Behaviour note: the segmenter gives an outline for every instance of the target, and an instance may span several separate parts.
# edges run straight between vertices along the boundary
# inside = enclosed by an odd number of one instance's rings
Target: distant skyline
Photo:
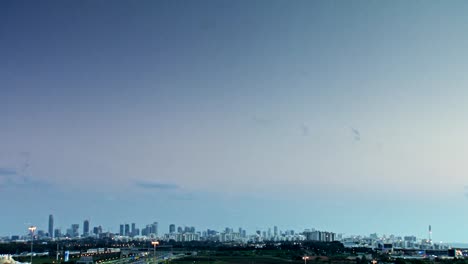
[[[414,236],[414,234],[406,234],[384,233],[372,232],[368,234],[353,234],[337,233],[332,230],[322,230],[312,227],[293,228],[286,226],[278,227],[277,225],[273,224],[262,226],[257,226],[251,230],[247,230],[242,226],[223,226],[222,224],[215,227],[211,226],[207,226],[201,227],[192,225],[188,223],[182,225],[172,222],[162,224],[156,220],[149,220],[145,223],[125,222],[121,222],[116,226],[110,226],[110,227],[92,223],[89,219],[79,220],[67,224],[63,224],[58,227],[54,224],[54,215],[50,214],[48,218],[47,228],[43,228],[43,226],[32,223],[28,227],[32,226],[36,227],[36,234],[40,231],[47,232],[50,234],[50,228],[53,227],[53,235],[56,229],[60,230],[61,235],[65,236],[72,226],[78,225],[78,229],[76,235],[81,236],[85,233],[92,234],[94,227],[99,227],[102,233],[108,233],[118,234],[121,232],[127,232],[122,230],[123,227],[127,226],[138,229],[139,235],[144,236],[142,233],[145,228],[154,224],[156,224],[157,235],[162,239],[165,234],[170,234],[170,226],[174,226],[176,232],[181,227],[184,231],[187,228],[194,228],[195,232],[203,233],[205,231],[210,230],[214,230],[218,232],[222,232],[228,228],[235,231],[239,229],[245,230],[247,235],[252,235],[260,231],[266,232],[267,231],[271,232],[272,230],[281,234],[293,230],[296,234],[300,234],[306,231],[312,231],[316,230],[324,232],[331,232],[340,237],[347,238],[356,236],[369,237],[376,234],[380,237],[401,236],[399,237],[410,236]],[[416,236],[418,239],[425,240],[429,239],[435,243],[450,243],[450,241],[441,241],[433,240],[431,225],[426,226],[426,234],[422,236]],[[20,236],[29,236],[31,232],[27,229],[24,233],[13,234],[9,234],[9,236],[19,235]],[[87,233],[85,230],[85,222],[87,225]],[[427,232],[429,227],[430,234]],[[6,236],[0,234],[0,237]],[[132,230],[128,229],[129,233]]]
[[[274,224],[299,230],[308,227],[348,234],[390,233],[424,235],[429,224],[434,228],[434,240],[468,242],[463,227],[467,221],[468,151],[468,88],[468,37],[466,33],[468,1],[300,1],[229,0],[173,1],[7,1],[0,1],[0,206],[2,216],[0,234],[22,234],[30,223],[47,228],[47,215],[53,213],[57,227],[83,218],[111,228],[122,222],[144,223],[152,219],[165,225],[174,222],[202,227],[242,226],[249,230]]]

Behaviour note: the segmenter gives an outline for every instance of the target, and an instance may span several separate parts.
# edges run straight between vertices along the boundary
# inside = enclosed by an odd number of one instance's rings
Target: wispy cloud
[[[180,187],[180,186],[175,184],[169,183],[152,182],[146,181],[138,181],[134,184],[138,187],[146,189],[151,189],[168,190],[172,190],[179,189]]]
[[[20,171],[16,169],[8,168],[0,168],[0,187],[5,188],[13,187],[18,188],[29,187],[50,186],[50,183],[39,179],[35,179],[25,175]],[[20,169],[24,171],[23,167]]]
[[[361,137],[360,131],[352,127],[350,128],[354,138],[354,140],[359,141],[360,141]]]
[[[0,168],[0,176],[10,176],[17,175],[17,171],[15,169],[5,168]]]

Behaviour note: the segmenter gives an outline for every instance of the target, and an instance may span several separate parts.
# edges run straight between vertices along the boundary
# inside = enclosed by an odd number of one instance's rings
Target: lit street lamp
[[[36,226],[31,226],[27,229],[30,231],[31,235],[31,253],[30,260],[31,264],[32,264],[33,252],[33,247],[34,233],[36,229]]]
[[[159,243],[158,241],[152,241],[151,243],[154,247],[153,253],[154,259],[155,264],[156,262],[156,256],[155,249],[156,251],[156,246],[160,244]]]
[[[303,256],[302,259],[303,259],[305,264],[307,264],[307,260],[311,257],[307,256]]]

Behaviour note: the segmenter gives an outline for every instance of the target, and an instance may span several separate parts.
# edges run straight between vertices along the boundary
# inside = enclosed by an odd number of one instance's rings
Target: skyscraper
[[[278,235],[278,227],[276,226],[274,226],[274,236],[277,237]]]
[[[137,235],[136,232],[136,223],[132,223],[131,226],[131,235],[132,237]]]
[[[430,224],[428,228],[429,236],[429,243],[433,244],[432,243],[432,229]]]
[[[83,229],[83,236],[89,236],[89,220],[84,220]]]
[[[59,229],[55,229],[54,232],[54,238],[58,238],[61,237],[62,233],[61,235],[61,230]]]
[[[79,237],[79,224],[72,224],[71,227],[71,237]]]
[[[129,224],[125,224],[125,236],[130,236],[130,225]]]
[[[176,224],[170,224],[169,229],[169,233],[175,233],[175,228],[176,230],[175,225]]]
[[[149,233],[156,235],[157,237],[158,233],[158,222],[154,222],[151,226],[151,232]]]
[[[119,235],[122,236],[124,235],[124,225],[122,224],[120,224],[120,228],[119,232],[120,230]]]
[[[50,238],[54,238],[54,219],[52,214],[49,215],[48,230],[49,236]]]

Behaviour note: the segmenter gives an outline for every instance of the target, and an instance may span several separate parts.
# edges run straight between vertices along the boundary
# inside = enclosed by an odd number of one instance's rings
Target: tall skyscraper
[[[89,220],[84,220],[83,227],[83,236],[89,236]]]
[[[79,237],[79,224],[72,224],[71,227],[71,237]]]
[[[274,236],[277,237],[278,235],[278,227],[276,226],[274,226]]]
[[[131,226],[131,235],[132,237],[137,235],[136,232],[136,223],[132,223]]]
[[[130,236],[130,225],[129,224],[125,224],[125,236]]]
[[[428,228],[429,236],[429,243],[433,244],[432,243],[432,229],[430,224]]]
[[[151,226],[151,232],[149,233],[154,234],[157,236],[158,234],[158,222],[154,222]]]
[[[170,234],[175,233],[175,228],[176,230],[175,224],[170,224],[169,229],[169,233],[172,233]]]
[[[124,235],[124,225],[122,224],[120,224],[120,228],[119,232],[120,230],[119,235],[122,236]]]
[[[48,230],[49,236],[50,238],[54,238],[54,219],[52,214],[49,215]]]

